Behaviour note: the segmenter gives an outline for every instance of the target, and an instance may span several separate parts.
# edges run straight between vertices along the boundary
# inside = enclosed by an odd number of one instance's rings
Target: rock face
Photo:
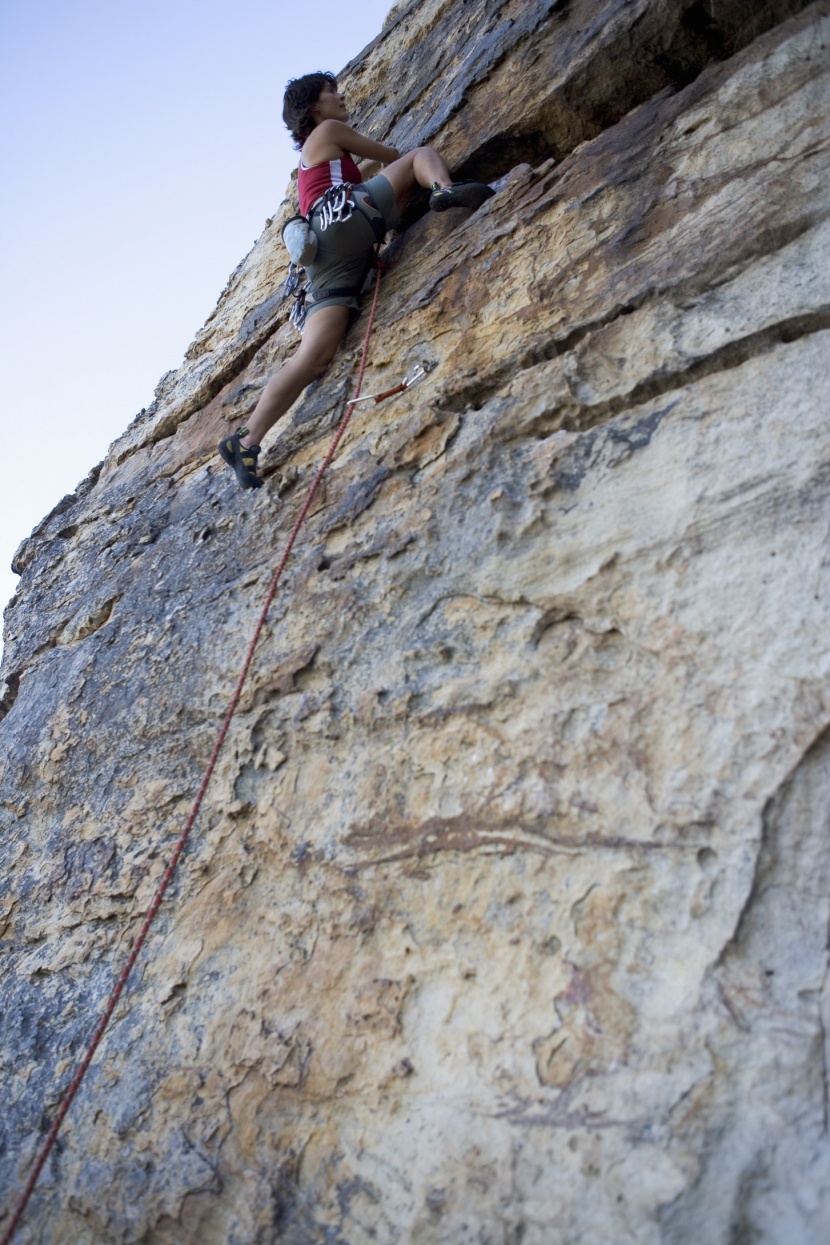
[[[389,388],[418,360],[431,370],[402,398],[360,407],[290,562],[190,847],[15,1239],[25,1242],[571,1245],[823,1245],[830,1237],[827,948],[830,901],[830,699],[827,609],[830,592],[830,157],[830,5],[688,0],[541,0],[536,4],[426,0],[393,11],[381,36],[342,75],[359,126],[404,148],[432,141],[461,175],[490,178],[499,192],[479,213],[428,214],[417,204],[388,249],[365,392]],[[243,495],[212,452],[221,430],[241,419],[294,340],[278,290],[285,268],[278,227],[294,207],[288,200],[236,272],[185,361],[83,485],[45,520],[17,554],[21,590],[7,613],[2,749],[3,1199],[12,1203],[150,900],[199,783],[274,567],[351,385],[365,316],[328,372],[270,437],[264,490]]]

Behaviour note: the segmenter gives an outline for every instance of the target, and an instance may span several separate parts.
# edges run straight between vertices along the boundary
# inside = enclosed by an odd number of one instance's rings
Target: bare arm
[[[326,119],[316,126],[303,146],[302,155],[304,163],[309,166],[340,158],[345,152],[385,164],[390,163],[401,156],[397,149],[375,142],[360,134],[345,123],[332,119]]]

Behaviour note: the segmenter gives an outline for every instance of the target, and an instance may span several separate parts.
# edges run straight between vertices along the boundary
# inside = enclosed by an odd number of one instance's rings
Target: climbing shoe
[[[243,428],[219,442],[218,450],[221,456],[226,463],[233,468],[241,488],[260,488],[264,482],[256,473],[257,460],[260,452],[260,446],[253,446],[245,447],[241,445],[240,438],[247,434],[247,429]]]
[[[453,184],[445,188],[439,188],[436,182],[433,186],[429,201],[429,208],[434,211],[441,211],[454,207],[463,207],[474,210],[478,209],[485,201],[494,195],[494,190],[488,185],[476,182],[462,182]]]

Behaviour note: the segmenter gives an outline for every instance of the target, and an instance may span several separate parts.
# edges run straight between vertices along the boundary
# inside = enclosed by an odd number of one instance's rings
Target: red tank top
[[[313,205],[331,186],[345,183],[360,184],[362,180],[360,171],[348,152],[341,158],[306,168],[301,158],[298,174],[298,195],[301,214],[308,215]]]

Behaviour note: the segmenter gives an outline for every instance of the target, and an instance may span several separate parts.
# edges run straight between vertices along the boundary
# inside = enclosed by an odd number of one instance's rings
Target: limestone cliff
[[[416,204],[388,250],[366,392],[394,385],[414,360],[429,365],[425,380],[392,403],[361,406],[295,551],[189,851],[17,1235],[22,1243],[381,1245],[818,1245],[830,1239],[827,938],[830,903],[830,699],[827,607],[830,590],[830,219],[830,4],[739,0],[424,0],[393,10],[380,37],[343,71],[356,125],[403,148],[434,142],[459,175],[490,179],[499,192],[480,212],[432,215]],[[267,444],[265,489],[244,495],[213,453],[220,431],[245,417],[269,373],[294,345],[280,293],[287,200],[236,272],[184,361],[77,492],[47,517],[16,555],[21,587],[6,615],[2,748],[2,1198],[12,1202],[154,890],[207,760],[272,571],[351,383],[364,323]]]

